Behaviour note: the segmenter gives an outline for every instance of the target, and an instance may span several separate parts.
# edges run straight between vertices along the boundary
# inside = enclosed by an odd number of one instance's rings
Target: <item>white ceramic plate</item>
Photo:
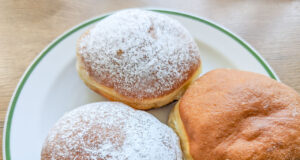
[[[12,98],[7,114],[4,131],[3,142],[3,153],[4,159],[23,160],[39,160],[43,141],[52,125],[66,112],[72,110],[78,106],[92,102],[107,100],[95,93],[85,86],[78,76],[75,67],[75,50],[76,42],[79,37],[85,30],[104,18],[110,14],[98,17],[87,21],[70,30],[55,40],[47,47],[41,53],[34,61],[24,74]],[[197,40],[202,54],[201,56],[203,64],[203,73],[216,68],[233,68],[261,73],[269,76],[275,79],[279,80],[268,64],[262,58],[259,53],[243,40],[235,35],[231,32],[210,21],[186,14],[172,11],[160,10],[152,10],[169,16],[177,20],[189,30],[193,37]],[[149,111],[165,123],[169,112],[174,103],[165,107]]]

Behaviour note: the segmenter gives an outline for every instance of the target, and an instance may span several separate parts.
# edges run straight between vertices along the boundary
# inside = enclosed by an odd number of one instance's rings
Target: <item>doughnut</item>
[[[296,91],[285,85],[261,74],[230,69],[217,69],[207,73],[195,81],[187,90],[170,114],[168,124],[173,128],[180,138],[183,154],[186,160],[296,160],[300,159],[300,96]]]
[[[67,113],[61,118],[58,121],[50,131],[43,145],[41,155],[41,160],[76,160],[88,160],[126,160],[124,159],[133,160],[148,160],[152,159],[159,160],[182,160],[182,154],[180,148],[179,139],[172,129],[158,120],[150,114],[144,111],[135,110],[127,105],[117,102],[99,102],[97,103],[87,104]]]
[[[102,95],[112,101],[119,101],[137,109],[145,110],[162,106],[176,100],[181,96],[188,86],[201,72],[201,64],[199,48],[190,34],[180,23],[164,15],[155,12],[136,9],[130,9],[117,12],[102,20],[82,34],[78,41],[76,50],[77,60],[76,67],[80,77],[89,88]]]

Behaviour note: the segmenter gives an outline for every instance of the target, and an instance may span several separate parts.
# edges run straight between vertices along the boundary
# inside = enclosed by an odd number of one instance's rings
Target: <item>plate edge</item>
[[[216,29],[221,32],[225,34],[234,40],[238,43],[250,53],[262,66],[269,76],[270,77],[278,81],[280,81],[280,79],[273,69],[268,63],[257,50],[246,41],[246,40],[234,33],[226,27],[215,22],[215,21],[196,15],[182,11],[178,11],[162,8],[149,8],[147,7],[146,9],[157,12],[169,14],[176,15],[189,18],[194,20],[199,21]]]
[[[100,20],[105,18],[111,14],[107,13],[87,20],[69,29],[63,33],[61,34],[45,47],[34,59],[31,63],[26,69],[20,79],[14,91],[11,99],[10,100],[9,107],[7,108],[5,120],[3,128],[2,145],[2,156],[4,160],[11,160],[10,149],[10,134],[11,122],[17,101],[22,90],[27,80],[35,68],[47,54],[50,51],[59,43],[73,33],[87,26]]]

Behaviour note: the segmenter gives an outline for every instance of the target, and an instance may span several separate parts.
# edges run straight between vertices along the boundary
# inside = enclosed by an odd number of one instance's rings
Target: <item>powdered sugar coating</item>
[[[81,56],[90,75],[99,83],[114,89],[119,93],[125,96],[137,98],[148,98],[159,97],[169,93],[184,83],[196,70],[200,65],[200,56],[198,47],[186,29],[178,22],[168,17],[155,12],[136,9],[131,9],[118,12],[106,18],[98,23],[80,38],[78,52]]]
[[[135,110],[119,102],[100,102],[86,105],[78,108],[66,114],[58,121],[50,132],[44,144],[42,152],[42,160],[52,160],[56,159],[65,160],[67,159],[78,160],[86,159],[91,160],[175,160],[181,160],[182,157],[178,137],[171,129],[157,120],[157,119],[147,112]]]

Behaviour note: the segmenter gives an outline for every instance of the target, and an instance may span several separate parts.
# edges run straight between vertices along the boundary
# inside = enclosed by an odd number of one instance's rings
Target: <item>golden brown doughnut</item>
[[[298,93],[289,87],[272,79],[260,74],[243,71],[227,69],[218,69],[207,73],[194,82],[187,90],[170,115],[169,120],[169,125],[176,131],[180,138],[184,155],[187,160],[289,160],[300,160],[300,97]]]
[[[171,128],[163,124],[152,115],[144,111],[135,110],[128,106],[118,102],[102,102],[98,103],[94,103],[82,106],[64,115],[54,126],[49,133],[42,148],[41,159],[44,160],[124,160],[167,160],[182,160],[182,155],[178,138]]]
[[[166,16],[154,12],[135,9],[131,9],[118,12],[102,20],[82,35],[78,42],[77,49],[77,70],[81,78],[91,89],[111,100],[116,101],[120,101],[138,109],[147,109],[159,107],[179,98],[188,86],[201,72],[201,65],[199,49],[191,36],[185,28],[178,22]]]

